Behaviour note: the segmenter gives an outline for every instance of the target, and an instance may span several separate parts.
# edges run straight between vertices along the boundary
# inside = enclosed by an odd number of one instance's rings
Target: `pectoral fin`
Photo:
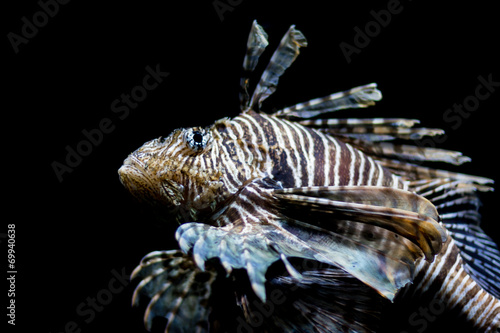
[[[234,222],[221,227],[199,223],[188,223],[179,227],[176,237],[183,251],[191,253],[199,267],[203,269],[205,260],[218,257],[228,273],[234,268],[246,269],[254,292],[262,301],[266,300],[265,282],[268,266],[281,259],[288,268],[287,258],[295,257],[315,260],[339,267],[373,288],[391,301],[401,287],[412,282],[415,263],[419,258],[426,257],[429,261],[440,250],[442,242],[446,239],[446,232],[436,220],[438,216],[432,204],[423,198],[405,191],[379,187],[335,187],[283,189],[268,179],[249,183],[218,217]],[[301,275],[290,268],[289,274],[297,280],[301,280]]]

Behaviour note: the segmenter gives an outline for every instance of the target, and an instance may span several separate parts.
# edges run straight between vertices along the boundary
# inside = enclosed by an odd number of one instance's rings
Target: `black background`
[[[455,129],[443,117],[445,111],[474,93],[480,76],[500,81],[498,41],[499,28],[496,7],[488,1],[434,3],[418,1],[400,1],[401,10],[348,64],[339,46],[341,42],[354,43],[354,27],[364,28],[373,18],[369,11],[386,9],[389,1],[340,3],[275,1],[271,4],[260,1],[233,1],[232,10],[224,12],[222,21],[212,2],[121,2],[109,3],[74,1],[59,6],[59,10],[16,54],[7,37],[9,31],[21,35],[24,15],[29,21],[42,7],[35,1],[25,1],[17,7],[3,10],[6,77],[3,131],[3,173],[9,185],[4,208],[4,222],[16,224],[16,330],[30,328],[39,332],[63,332],[67,322],[74,321],[83,332],[144,332],[141,315],[130,308],[132,283],[114,296],[92,320],[75,312],[77,307],[108,287],[113,270],[130,272],[149,251],[176,248],[172,234],[156,222],[153,216],[133,201],[118,181],[117,170],[128,154],[150,139],[167,135],[175,128],[209,124],[218,118],[238,115],[238,86],[248,33],[253,19],[257,19],[269,35],[270,44],[258,67],[262,69],[289,26],[293,23],[308,39],[309,45],[281,79],[277,92],[265,102],[264,109],[271,110],[376,81],[385,98],[377,106],[365,111],[344,111],[340,117],[401,117],[421,119],[423,126],[443,128],[449,137],[439,146],[462,151],[473,162],[453,169],[498,180],[497,172],[499,88]],[[51,166],[54,161],[64,163],[67,145],[75,148],[84,138],[82,131],[96,128],[103,118],[111,119],[115,127],[71,173],[65,173],[60,183]],[[157,66],[170,75],[121,121],[111,109],[111,103],[142,83],[146,66]],[[483,195],[484,228],[498,241],[496,208],[499,196],[497,191]]]

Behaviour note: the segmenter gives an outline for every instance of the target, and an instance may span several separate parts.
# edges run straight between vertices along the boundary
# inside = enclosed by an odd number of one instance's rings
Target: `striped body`
[[[264,170],[282,183],[284,187],[321,186],[360,186],[365,185],[407,188],[401,179],[388,171],[373,159],[352,146],[333,137],[306,127],[277,118],[251,112],[237,117],[229,121],[224,121],[224,129],[219,129],[218,137],[222,146],[230,138],[242,137],[240,149],[223,149],[223,159],[237,161],[262,161],[265,166]],[[448,310],[458,309],[468,321],[473,322],[478,330],[493,331],[500,326],[500,301],[488,293],[472,279],[463,267],[459,249],[455,246],[453,238],[449,237],[440,252],[432,263],[421,259],[416,268],[414,284],[411,288],[414,293],[421,294],[435,293],[434,298],[444,302]],[[237,178],[239,168],[236,163],[232,175],[227,178],[228,183]],[[239,216],[252,216],[252,212],[240,207]],[[235,187],[241,186],[245,180],[233,183]],[[263,151],[270,154],[262,156]]]
[[[184,205],[179,213],[186,221],[199,219],[199,214],[210,213],[217,209],[219,204],[238,191],[244,184],[253,179],[264,177],[270,177],[281,183],[283,187],[320,186],[356,186],[367,185],[405,188],[404,184],[398,177],[386,170],[371,158],[348,144],[316,130],[282,119],[250,111],[230,120],[226,119],[220,120],[203,132],[208,141],[201,154],[197,154],[190,147],[186,147],[185,135],[199,129],[178,130],[164,140],[156,139],[144,144],[141,148],[127,159],[124,163],[135,176],[134,182],[139,182],[138,186],[130,189],[132,193],[147,186],[147,192],[142,192],[136,195],[142,200],[164,202],[165,187],[161,185],[163,178],[175,182],[180,193],[175,195],[183,197]],[[152,174],[141,172],[146,168],[156,172]]]
[[[253,178],[269,177],[277,181],[285,188],[293,188],[321,186],[361,186],[366,185],[392,187],[404,189],[408,188],[401,178],[390,172],[371,157],[334,137],[307,127],[278,118],[252,112],[247,112],[231,120],[225,119],[216,122],[209,130],[211,138],[203,154],[193,155],[183,141],[166,141],[168,146],[159,145],[155,151],[162,154],[168,151],[173,157],[169,159],[160,159],[160,161],[176,161],[177,165],[159,168],[164,175],[164,168],[176,170],[177,177],[170,175],[169,177],[185,184],[187,202],[203,203],[207,202],[218,202],[209,209],[210,213],[220,210],[220,203],[224,204],[228,198],[234,195]],[[448,238],[441,252],[432,263],[422,259],[416,269],[415,288],[417,293],[425,293],[428,289],[437,290],[436,295],[437,299],[445,300],[448,308],[462,308],[468,319],[473,321],[477,318],[476,313],[484,314],[477,324],[484,328],[494,325],[500,320],[500,302],[481,288],[464,270],[459,253],[452,239]],[[265,221],[252,218],[258,206],[265,207],[266,196],[260,192],[260,196],[244,197],[246,202],[253,201],[251,205],[233,205],[231,211],[224,214],[216,214],[217,218],[208,218],[207,222],[220,226],[227,225],[237,217],[243,219],[248,223],[266,223]],[[191,181],[198,178],[206,184],[208,176],[197,172],[209,170],[215,175],[219,175],[219,180],[212,176],[211,181],[215,190]],[[196,209],[205,212],[207,205],[189,206],[192,212]],[[149,157],[149,167],[154,166],[154,157]],[[200,216],[196,213],[188,217]]]
[[[437,301],[443,307],[448,311],[456,311],[476,330],[482,332],[497,332],[500,328],[500,301],[482,288],[468,273],[464,267],[460,252],[456,246],[452,237],[449,237],[441,252],[432,263],[427,262],[423,260],[417,265],[414,283],[403,296],[408,298],[425,295],[428,299]]]
[[[197,127],[176,130],[167,137],[149,141],[127,157],[119,171],[121,183],[138,199],[166,210],[180,223],[175,236],[183,253],[174,251],[154,252],[145,257],[132,276],[144,278],[134,293],[134,305],[142,294],[151,300],[146,310],[145,323],[150,330],[154,315],[168,319],[166,332],[207,331],[221,323],[210,318],[210,306],[218,297],[211,292],[217,283],[239,285],[229,293],[236,298],[234,304],[243,315],[247,324],[254,320],[253,305],[265,306],[273,294],[273,288],[294,290],[280,308],[267,316],[255,331],[272,332],[290,331],[319,333],[352,331],[373,333],[384,312],[383,301],[395,302],[396,306],[426,299],[449,311],[456,311],[478,331],[493,332],[500,328],[500,286],[500,254],[494,243],[480,230],[477,191],[489,191],[492,180],[426,167],[419,163],[437,161],[460,164],[470,160],[458,152],[400,144],[396,140],[417,140],[423,137],[442,134],[441,130],[411,127],[419,121],[410,119],[309,119],[329,112],[349,108],[364,108],[381,99],[381,94],[373,83],[289,107],[270,115],[260,112],[262,102],[275,90],[279,78],[307,43],[303,35],[292,26],[281,42],[250,98],[247,89],[250,75],[267,43],[267,35],[255,21],[248,41],[240,94],[242,112],[232,119],[224,118],[205,128]],[[314,262],[313,269],[301,267],[300,262]],[[212,265],[215,258],[224,273]],[[276,272],[278,262],[284,271]]]
[[[249,111],[229,121],[221,121],[216,123],[214,136],[218,142],[221,152],[219,159],[224,159],[225,165],[232,166],[227,168],[227,172],[224,176],[229,189],[237,189],[255,174],[251,166],[282,183],[283,187],[322,186],[359,186],[363,185],[384,186],[403,188],[404,184],[400,179],[386,170],[372,159],[350,145],[330,136],[310,128],[275,117]]]

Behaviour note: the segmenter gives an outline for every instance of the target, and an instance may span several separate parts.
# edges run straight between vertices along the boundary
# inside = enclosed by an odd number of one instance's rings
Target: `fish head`
[[[223,194],[220,168],[213,164],[214,148],[211,128],[195,127],[175,130],[166,138],[158,138],[147,142],[127,157],[118,171],[121,182],[132,195],[141,201],[166,209],[176,217],[179,222],[197,221],[205,213],[212,212],[215,208],[216,204],[222,200]]]

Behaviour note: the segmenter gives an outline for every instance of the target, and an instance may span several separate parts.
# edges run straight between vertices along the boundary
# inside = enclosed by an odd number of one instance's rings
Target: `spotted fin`
[[[211,290],[211,285],[215,278],[215,273],[211,271],[201,271],[194,263],[190,257],[177,250],[169,251],[154,251],[143,258],[140,264],[133,272],[131,279],[141,279],[133,294],[132,306],[138,306],[145,300],[147,304],[144,316],[144,325],[149,332],[153,326],[153,320],[157,317],[161,317],[167,320],[165,332],[196,332],[200,333],[209,332],[209,323],[208,319],[209,311],[207,305]]]
[[[374,289],[386,298],[392,300],[399,289],[412,281],[415,261],[425,255],[429,261],[440,248],[444,232],[433,218],[435,214],[430,204],[410,193],[404,194],[415,197],[415,202],[409,208],[404,200],[398,200],[397,195],[403,195],[402,191],[376,187],[369,189],[339,188],[329,187],[322,190],[303,188],[301,194],[294,190],[284,190],[268,179],[254,181],[243,188],[217,217],[219,222],[209,225],[201,223],[187,223],[180,226],[175,235],[182,250],[192,254],[199,267],[203,269],[205,260],[217,256],[228,273],[234,268],[246,269],[253,290],[262,301],[266,301],[265,278],[268,267],[280,259],[289,267],[284,259],[294,257],[311,259],[339,267]],[[386,204],[381,193],[391,202],[393,208],[381,207]],[[300,275],[290,269],[290,274],[300,281]],[[343,202],[327,198],[338,198],[347,197]]]

